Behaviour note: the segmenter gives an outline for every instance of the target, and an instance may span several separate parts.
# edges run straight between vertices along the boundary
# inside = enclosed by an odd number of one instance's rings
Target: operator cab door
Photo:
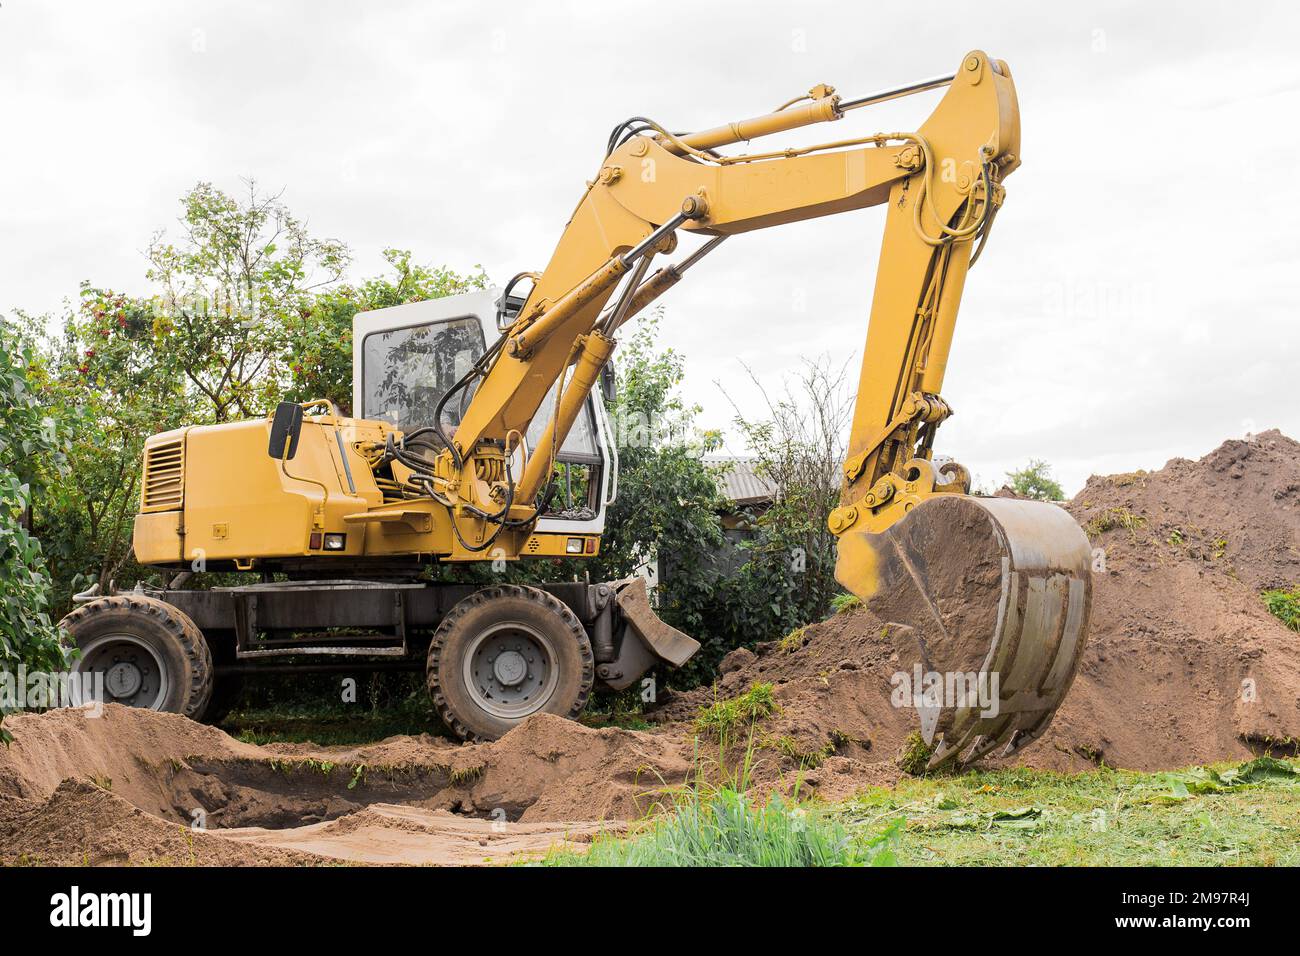
[[[359,418],[385,421],[406,432],[432,426],[438,401],[466,373],[499,335],[495,325],[499,290],[491,289],[360,313],[353,318],[353,414]],[[617,460],[608,419],[600,396],[593,392],[558,454],[560,478],[546,514],[538,524],[537,530],[576,533],[601,533],[605,510],[616,492]],[[459,423],[473,394],[473,384],[452,398],[443,409],[442,424],[449,435]],[[549,419],[554,401],[553,388],[527,430],[526,445],[531,451]],[[515,458],[515,476],[522,473],[522,460]]]

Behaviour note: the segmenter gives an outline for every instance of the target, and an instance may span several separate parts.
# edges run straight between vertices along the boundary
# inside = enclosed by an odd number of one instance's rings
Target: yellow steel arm
[[[645,279],[649,258],[675,249],[677,229],[720,237],[887,203],[886,223],[845,471],[843,505],[831,516],[832,531],[881,530],[930,493],[962,490],[964,475],[936,475],[928,465],[934,429],[950,412],[940,393],[962,288],[975,243],[982,238],[1002,197],[1001,179],[1019,164],[1019,119],[1013,82],[1005,64],[977,51],[967,54],[955,75],[880,95],[877,100],[946,83],[949,89],[919,130],[843,140],[803,149],[724,157],[713,151],[734,142],[817,122],[837,120],[849,109],[875,100],[844,103],[827,87],[813,88],[807,104],[696,134],[675,136],[647,120],[610,152],[573,213],[554,252],[483,376],[453,438],[456,452],[444,452],[438,470],[465,504],[485,512],[497,506],[481,498],[484,482],[473,480],[478,456],[499,457],[512,434],[523,433],[550,389],[561,388],[556,417],[515,488],[510,518],[526,520],[552,465],[551,459],[612,348],[616,327],[681,277],[673,266]],[[626,291],[612,309],[605,308],[621,280]]]

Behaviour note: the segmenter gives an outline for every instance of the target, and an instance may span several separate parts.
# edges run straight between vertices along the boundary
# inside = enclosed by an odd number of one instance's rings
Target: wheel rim
[[[157,711],[164,704],[169,686],[169,674],[164,660],[148,643],[131,634],[110,634],[92,640],[82,647],[82,655],[73,668],[78,675],[98,674],[103,678],[103,700]],[[88,686],[82,689],[86,697],[94,694],[100,688]]]
[[[528,624],[506,621],[488,628],[473,639],[464,658],[464,682],[473,701],[488,714],[505,719],[519,719],[542,709],[553,695],[558,679],[555,650],[550,638]]]

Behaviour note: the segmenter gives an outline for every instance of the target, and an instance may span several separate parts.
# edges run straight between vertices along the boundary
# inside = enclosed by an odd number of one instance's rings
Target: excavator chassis
[[[131,700],[134,705],[177,710],[195,718],[220,716],[212,702],[243,675],[274,673],[356,673],[379,670],[428,670],[433,690],[435,669],[445,664],[442,685],[459,680],[471,687],[457,699],[434,698],[447,724],[465,738],[497,737],[528,714],[544,711],[576,716],[593,688],[626,689],[658,665],[681,666],[698,650],[700,644],[660,620],[650,607],[642,578],[605,583],[558,582],[527,586],[329,579],[270,582],[202,590],[141,588],[124,594],[90,598],[63,621],[74,642],[105,645],[108,689],[137,687],[142,673],[167,671],[171,683],[182,689],[159,693],[156,701]],[[553,674],[539,672],[533,694],[520,674],[485,667],[480,675],[466,661],[440,659],[434,648],[477,641],[475,629],[493,632],[502,652],[519,660],[538,651]],[[509,698],[519,716],[503,723],[476,723],[474,711]],[[463,611],[470,604],[485,606],[489,620],[467,618]],[[565,699],[548,700],[576,672],[578,677]],[[512,600],[527,613],[517,621],[507,609]],[[82,666],[100,667],[98,657]]]

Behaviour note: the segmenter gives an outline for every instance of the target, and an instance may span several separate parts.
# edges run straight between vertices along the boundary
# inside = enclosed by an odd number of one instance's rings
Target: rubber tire
[[[140,594],[127,594],[98,599],[74,609],[59,623],[77,647],[82,647],[92,639],[106,633],[128,633],[148,643],[166,662],[169,674],[178,675],[177,679],[169,681],[167,692],[157,710],[181,714],[198,720],[209,703],[213,688],[214,670],[210,650],[202,633],[190,618],[178,609],[160,600]]]
[[[586,630],[571,609],[556,597],[536,588],[516,585],[498,585],[477,591],[456,604],[439,625],[432,638],[427,659],[427,686],[431,699],[447,727],[463,740],[496,740],[531,715],[510,719],[490,714],[476,703],[464,683],[463,660],[473,637],[487,627],[504,622],[526,623],[549,636],[557,656],[558,684],[544,706],[535,711],[576,719],[586,705],[594,683],[594,657]]]

